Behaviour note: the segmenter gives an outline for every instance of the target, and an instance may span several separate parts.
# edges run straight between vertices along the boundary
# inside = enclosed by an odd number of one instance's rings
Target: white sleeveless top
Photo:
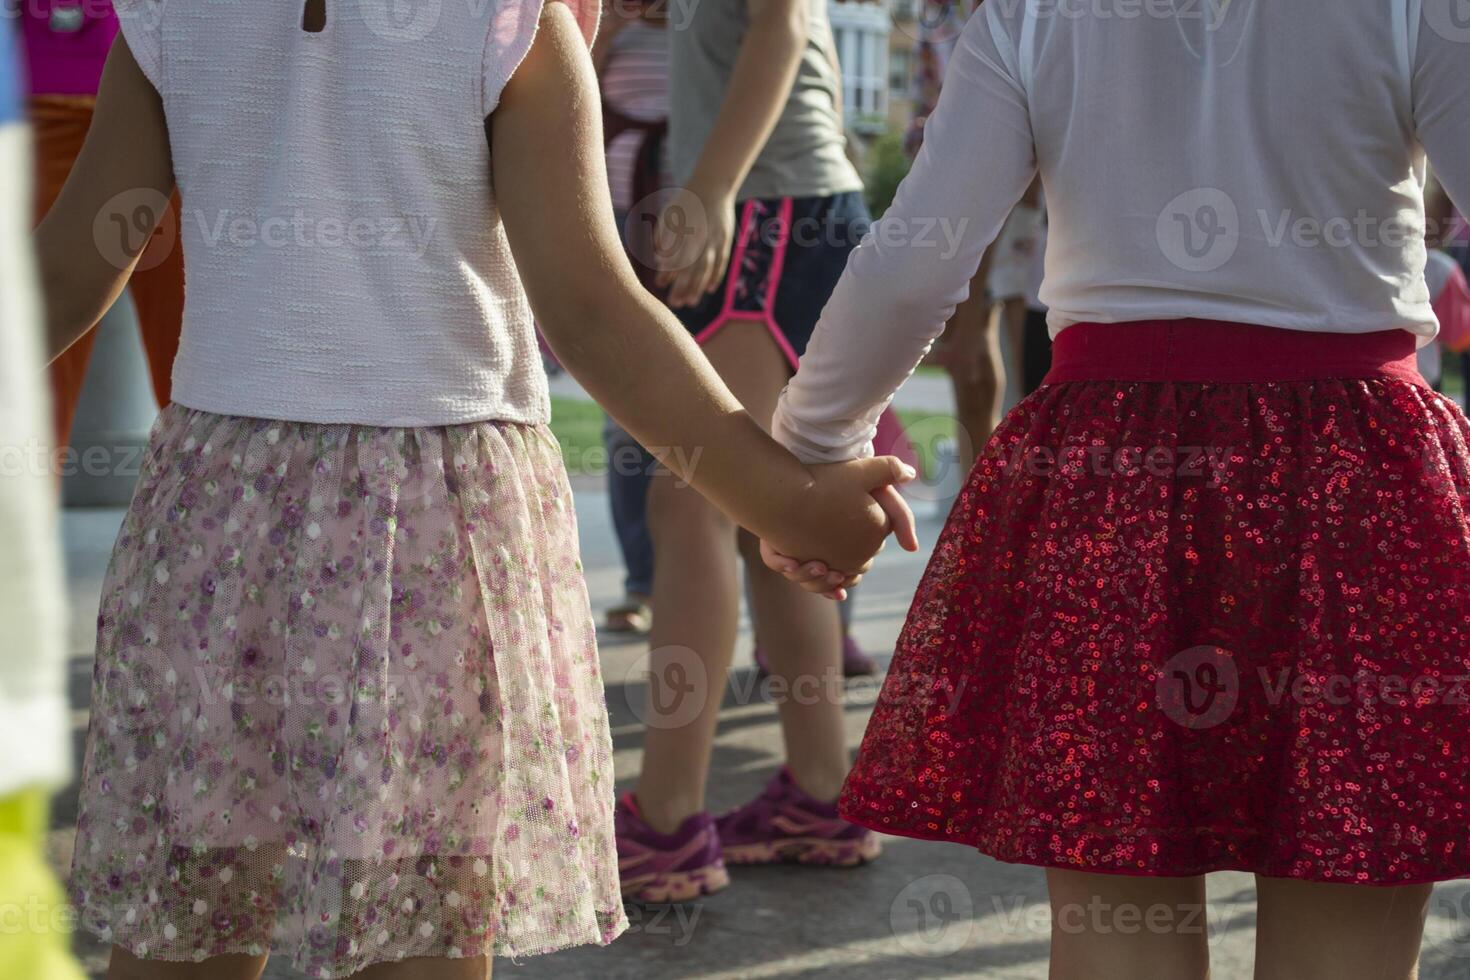
[[[185,407],[224,414],[304,421],[417,426],[492,420],[533,423],[549,420],[549,400],[527,301],[496,208],[484,122],[535,36],[542,0],[424,0],[401,8],[388,0],[325,0],[326,25],[318,34],[302,30],[305,0],[115,0],[124,35],[137,62],[162,95],[182,205],[182,235],[187,281],[183,334],[173,376],[173,397]],[[590,43],[598,18],[597,0],[570,0]]]
[[[941,330],[1006,217],[1039,171],[1050,217],[1041,299],[1054,334],[1074,323],[1187,318],[1223,320],[1296,330],[1353,333],[1406,328],[1427,343],[1438,327],[1425,280],[1425,156],[1457,204],[1470,208],[1470,24],[1454,0],[1335,0],[1325,3],[1237,0],[1227,3],[1162,0],[1121,10],[1043,0],[989,0],[967,24],[950,61],[938,107],[928,120],[921,152],[891,207],[852,256],[777,413],[774,431],[783,443],[811,462],[847,458],[865,450],[879,413]]]

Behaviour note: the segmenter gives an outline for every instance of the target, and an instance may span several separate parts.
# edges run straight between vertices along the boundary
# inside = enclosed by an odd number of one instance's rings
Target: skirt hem
[[[1355,878],[1307,873],[1274,867],[1272,863],[1241,860],[1203,860],[1181,867],[1120,867],[1114,864],[1069,863],[1031,848],[1002,848],[972,836],[909,828],[897,828],[863,820],[844,807],[839,810],[843,819],[885,835],[916,840],[963,845],[1002,863],[1051,869],[1144,878],[1191,877],[1220,872],[1235,871],[1271,877],[1329,884],[1350,884],[1371,887],[1393,887],[1439,883],[1470,878],[1470,867],[1426,876],[1411,874],[1401,877],[1364,880]]]

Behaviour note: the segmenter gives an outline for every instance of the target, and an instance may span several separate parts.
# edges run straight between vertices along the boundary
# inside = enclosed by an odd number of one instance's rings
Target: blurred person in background
[[[78,156],[92,120],[103,66],[119,27],[111,0],[8,0],[20,13],[19,24],[30,74],[29,113],[33,128],[37,180],[33,209],[36,223],[51,209]],[[148,215],[134,228],[98,228],[101,235],[154,235],[128,282],[158,406],[170,402],[171,373],[181,334],[184,288],[183,255],[179,243],[179,200],[176,194],[161,223],[141,196],[137,205]],[[91,331],[50,365],[56,444],[67,445],[95,339]]]
[[[1041,187],[1037,180],[1016,207],[993,246],[984,254],[966,299],[958,305],[928,360],[948,372],[954,390],[956,466],[961,474],[969,474],[978,448],[984,445],[1000,422],[1007,386],[1006,364],[1020,379],[1026,354],[1027,293],[1035,260],[1040,256],[1044,213],[1040,205]],[[923,144],[924,127],[938,103],[947,66],[964,25],[984,0],[923,0],[914,63],[913,94],[914,115],[905,138],[905,148],[911,159],[916,158]]]
[[[651,218],[655,218],[658,193],[670,184],[666,145],[669,90],[667,11],[663,4],[638,0],[615,0],[606,6],[592,54],[601,87],[607,168],[616,220],[641,281],[657,290],[653,282]],[[647,490],[656,464],[654,458],[609,416],[604,424],[603,439],[608,458],[607,488],[614,527],[626,570],[623,601],[605,611],[604,624],[609,633],[645,634],[652,623],[653,547],[647,524]]]
[[[69,958],[70,914],[43,858],[49,792],[63,784],[70,772],[64,669],[62,592],[53,481],[38,460],[46,457],[36,450],[48,440],[34,272],[24,217],[29,209],[29,137],[22,117],[15,40],[10,30],[0,30],[0,174],[0,302],[0,541],[0,671],[0,887],[0,906],[21,917],[8,917],[0,941],[0,977],[12,980],[80,980],[81,973]]]
[[[697,495],[660,474],[650,488],[649,515],[655,549],[651,670],[657,678],[687,671],[698,676],[693,717],[684,698],[672,709],[650,702],[639,782],[618,804],[618,851],[625,898],[643,901],[685,900],[727,886],[726,863],[798,862],[852,867],[878,855],[878,837],[839,818],[834,803],[849,765],[840,688],[842,636],[837,610],[764,568],[755,541]],[[849,254],[869,225],[861,178],[847,157],[840,103],[841,80],[824,0],[707,0],[686,11],[670,11],[670,146],[677,191],[662,210],[657,233],[660,275],[668,302],[738,399],[755,418],[767,422]],[[705,799],[717,721],[738,631],[742,556],[757,642],[772,673],[789,684],[817,682],[818,696],[784,698],[778,706],[788,761],[758,798],[714,820]]]
[[[1440,249],[1457,263],[1463,275],[1470,275],[1470,224],[1456,208],[1440,182],[1430,173],[1426,187],[1427,242],[1431,249]],[[1466,391],[1462,398],[1470,402],[1470,352],[1445,343],[1447,349],[1460,351],[1458,361]]]

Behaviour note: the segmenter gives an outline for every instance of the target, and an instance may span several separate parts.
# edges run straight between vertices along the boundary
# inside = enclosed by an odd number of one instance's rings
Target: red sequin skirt
[[[1470,877],[1470,424],[1456,404],[1427,388],[1414,367],[1414,339],[1402,330],[1366,335],[1314,334],[1235,324],[1173,321],[1069,327],[1059,335],[1048,382],[1012,412],[986,448],[952,512],[919,589],[840,805],[847,819],[890,834],[965,843],[1003,861],[1096,872],[1181,876],[1228,869],[1317,881],[1387,884]]]

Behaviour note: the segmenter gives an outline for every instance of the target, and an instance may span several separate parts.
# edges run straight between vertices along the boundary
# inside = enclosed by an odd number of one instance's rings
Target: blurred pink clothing
[[[74,95],[91,96],[96,94],[107,55],[120,28],[110,0],[26,0],[21,6],[21,31],[24,41],[32,95]]]

